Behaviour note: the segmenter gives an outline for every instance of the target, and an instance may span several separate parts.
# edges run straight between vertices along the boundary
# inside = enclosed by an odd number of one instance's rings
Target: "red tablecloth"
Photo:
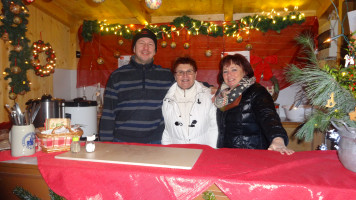
[[[192,170],[175,169],[152,167],[143,167],[130,165],[112,164],[55,159],[54,156],[61,153],[38,154],[38,166],[41,173],[50,188],[58,194],[68,199],[165,199],[192,199],[202,193],[211,185],[215,183],[230,199],[343,199],[354,199],[356,195],[356,174],[344,168],[338,159],[336,151],[312,151],[298,152],[290,156],[282,155],[276,152],[261,150],[231,149],[214,149],[201,145],[171,145],[175,147],[194,148],[203,149],[203,152]]]

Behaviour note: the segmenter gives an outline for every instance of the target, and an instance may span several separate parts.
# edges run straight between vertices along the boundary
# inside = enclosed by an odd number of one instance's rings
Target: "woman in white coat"
[[[197,66],[195,61],[188,57],[180,57],[174,62],[172,69],[176,82],[171,87],[164,98],[162,110],[165,124],[165,129],[162,138],[162,144],[204,144],[216,148],[218,133],[216,118],[216,108],[211,99],[213,95],[211,94],[210,89],[206,87],[196,80],[197,72]]]

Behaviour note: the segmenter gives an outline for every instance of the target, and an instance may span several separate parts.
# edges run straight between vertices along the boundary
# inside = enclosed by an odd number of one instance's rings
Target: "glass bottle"
[[[80,146],[79,137],[77,136],[73,136],[71,146],[70,144],[70,148],[71,152],[76,153],[80,152]]]
[[[95,141],[95,135],[91,135],[93,136],[87,136],[86,146],[85,144],[86,151],[90,153],[90,152],[94,152],[95,150],[95,144],[94,139]]]

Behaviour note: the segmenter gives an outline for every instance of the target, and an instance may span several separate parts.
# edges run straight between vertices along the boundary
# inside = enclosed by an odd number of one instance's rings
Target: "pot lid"
[[[95,101],[84,100],[83,98],[75,98],[77,99],[73,99],[73,101],[66,101],[65,104],[66,107],[84,107],[97,106],[97,102]]]

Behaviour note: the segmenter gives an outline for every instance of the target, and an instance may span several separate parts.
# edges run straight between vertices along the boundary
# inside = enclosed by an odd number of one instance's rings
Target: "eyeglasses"
[[[183,76],[184,74],[188,75],[192,75],[196,72],[192,70],[187,70],[189,71],[178,71],[174,73],[178,76]]]

